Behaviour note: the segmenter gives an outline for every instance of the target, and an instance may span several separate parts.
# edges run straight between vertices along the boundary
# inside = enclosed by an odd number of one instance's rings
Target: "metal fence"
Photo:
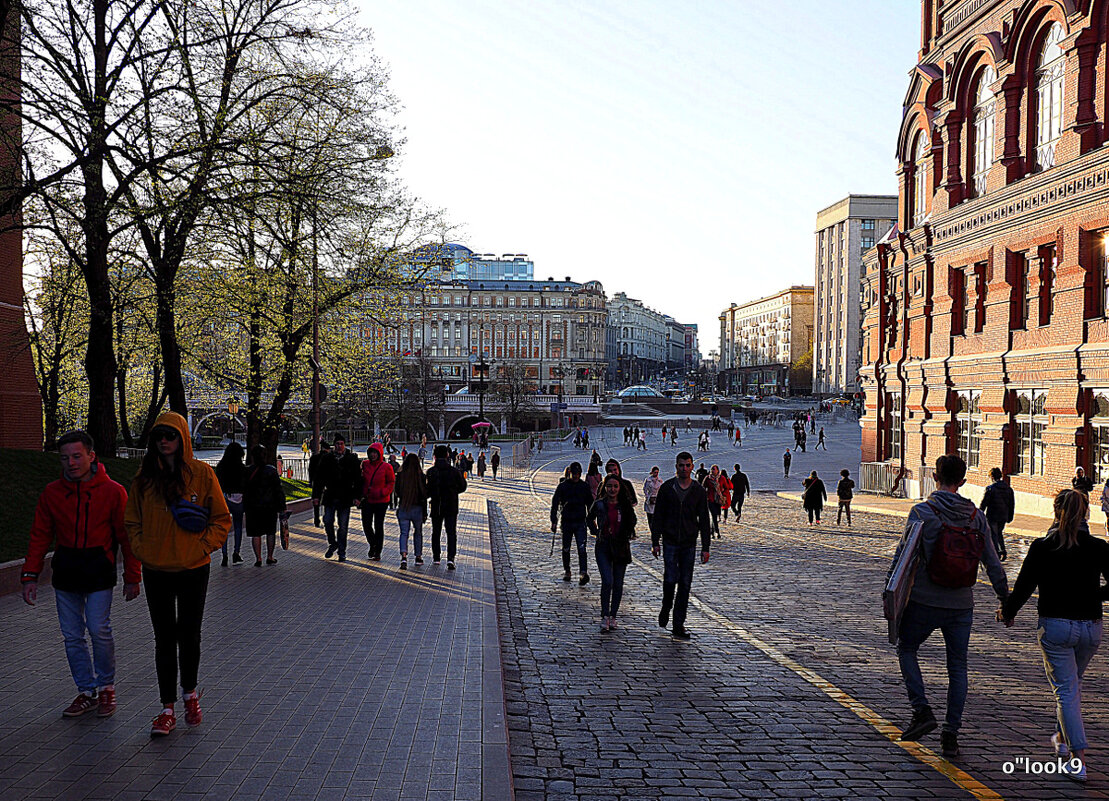
[[[898,497],[905,497],[905,481],[913,476],[910,470],[903,471],[899,465],[887,462],[863,462],[860,467],[860,475],[859,490],[863,492],[869,492]]]

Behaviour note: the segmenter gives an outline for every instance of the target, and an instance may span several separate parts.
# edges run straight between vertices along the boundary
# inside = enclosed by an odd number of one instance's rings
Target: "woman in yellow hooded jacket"
[[[188,725],[199,725],[202,718],[197,691],[202,618],[210,570],[210,554],[224,545],[231,526],[231,517],[213,468],[194,458],[187,422],[181,415],[169,411],[159,416],[150,434],[148,448],[129,495],[124,521],[132,551],[142,564],[147,585],[147,600],[155,636],[155,657],[162,711],[153,721],[151,736],[167,735],[177,726],[174,711],[180,652],[180,680]]]

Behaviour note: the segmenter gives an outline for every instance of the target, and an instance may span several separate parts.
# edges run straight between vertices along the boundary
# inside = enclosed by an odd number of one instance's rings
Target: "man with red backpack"
[[[927,701],[917,654],[920,645],[938,628],[944,637],[949,682],[945,720],[941,734],[941,751],[944,758],[953,759],[959,756],[957,736],[967,695],[967,657],[973,614],[973,594],[980,562],[984,564],[995,593],[1002,602],[1008,597],[1007,577],[996,552],[987,520],[972,501],[958,494],[958,490],[965,482],[966,464],[959,456],[950,454],[937,458],[935,470],[936,491],[909,511],[908,522],[921,522],[920,544],[912,588],[898,631],[897,650],[900,668],[913,710],[911,722],[900,737],[904,741],[916,741],[937,727],[937,721]],[[904,539],[897,550],[891,570],[901,556]]]

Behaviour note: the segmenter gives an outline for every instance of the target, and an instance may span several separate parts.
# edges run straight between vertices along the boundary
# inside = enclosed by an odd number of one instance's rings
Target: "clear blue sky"
[[[919,45],[920,4],[911,0],[719,0],[712,2],[593,0],[360,0],[362,22],[374,31],[376,52],[389,69],[391,88],[404,106],[400,119],[408,141],[399,158],[399,172],[413,192],[448,215],[464,232],[456,238],[479,252],[526,253],[535,260],[537,276],[601,281],[609,294],[622,290],[681,321],[700,324],[702,354],[719,346],[718,314],[731,302],[744,302],[814,278],[813,237],[816,211],[851,193],[894,194],[896,189],[894,150],[901,105]]]

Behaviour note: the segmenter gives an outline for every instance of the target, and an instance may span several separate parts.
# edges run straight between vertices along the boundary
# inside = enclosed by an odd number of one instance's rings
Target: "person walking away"
[[[847,522],[847,526],[851,528],[851,511],[850,507],[853,496],[853,491],[855,483],[850,477],[850,470],[844,469],[840,472],[841,478],[837,485],[837,497],[838,501],[837,518],[837,525],[840,525],[843,514],[846,513]]]
[[[733,447],[741,447],[742,443],[742,430],[737,426],[734,432],[734,438]]]
[[[705,466],[702,462],[696,472],[696,479],[699,484],[703,484],[705,478],[709,472]]]
[[[368,557],[370,561],[380,561],[384,543],[384,520],[394,494],[396,477],[390,464],[384,460],[383,444],[374,442],[367,449],[367,459],[360,464],[360,488],[358,495],[363,529],[368,545]],[[329,548],[328,556],[332,555]]]
[[[351,507],[360,496],[361,471],[358,457],[346,448],[345,438],[337,436],[334,441],[334,451],[329,461],[321,462],[321,470],[324,487],[322,499],[324,507],[324,525],[329,545],[324,558],[330,558],[338,552],[338,562],[346,561],[347,540]]]
[[[670,431],[671,441],[671,446],[676,448],[677,430],[677,426],[672,426]]]
[[[1073,755],[1079,762],[1069,761],[1060,768],[1069,778],[1085,782],[1087,741],[1081,710],[1082,681],[1085,670],[1100,645],[1102,634],[1102,577],[1109,579],[1109,543],[1091,536],[1086,520],[1089,503],[1086,494],[1075,490],[1062,490],[1054,498],[1055,519],[1045,536],[1032,542],[1011,593],[998,615],[1011,628],[1017,613],[1034,591],[1039,590],[1037,632],[1048,680],[1056,699],[1056,726],[1050,740],[1056,755],[1063,758]]]
[[[242,563],[241,550],[244,522],[243,494],[247,472],[243,463],[244,451],[243,446],[235,441],[228,444],[220,461],[215,468],[215,472],[232,518],[234,537],[232,560],[235,564]],[[228,549],[226,539],[223,545],[221,566],[228,566]]]
[[[745,473],[743,473],[739,464],[734,464],[734,472],[730,480],[732,487],[732,498],[731,507],[737,522],[741,519],[743,505],[746,497],[750,497],[751,491],[749,480]]]
[[[789,474],[792,457],[790,450],[787,448],[783,456],[784,476],[788,478]]]
[[[563,580],[569,582],[571,578],[570,559],[572,542],[576,539],[579,561],[579,584],[583,585],[589,582],[586,546],[586,519],[595,499],[586,482],[581,479],[581,464],[573,461],[568,468],[570,472],[569,478],[559,484],[552,498],[550,514],[552,535],[556,533],[561,525],[562,539],[562,556],[564,571]]]
[[[266,537],[267,565],[276,565],[274,554],[278,521],[278,516],[286,510],[286,500],[279,473],[274,465],[267,463],[265,449],[261,444],[251,447],[251,459],[243,495],[243,503],[246,513],[247,532],[256,558],[255,567],[261,567],[262,537]]]
[[[663,423],[661,427],[661,438],[663,443],[665,443],[668,437],[668,428],[666,424],[667,423]]]
[[[497,481],[497,475],[500,465],[501,459],[499,450],[494,450],[490,459],[490,466],[493,480]]]
[[[396,509],[398,497],[397,498],[396,480],[401,468],[394,455],[390,453],[387,465],[392,470],[394,477],[394,489],[393,494],[390,499],[390,509]],[[465,466],[465,451],[459,453],[460,464]]]
[[[627,565],[631,563],[630,540],[634,538],[634,531],[637,520],[635,512],[622,491],[621,481],[617,475],[611,474],[604,479],[602,497],[594,501],[587,518],[587,524],[596,538],[595,555],[601,582],[600,592],[602,617],[601,632],[606,633],[616,628],[616,618],[622,597],[624,580]]]
[[[414,455],[410,455],[405,461],[397,478],[396,487],[398,499],[396,513],[400,531],[400,570],[407,570],[407,564],[409,529],[411,527],[416,566],[424,565],[422,555],[423,544],[422,537],[422,526],[427,517],[427,503],[428,493],[425,476],[418,460]]]
[[[1015,512],[1015,500],[1013,490],[1003,479],[1002,471],[996,467],[990,470],[991,484],[985,489],[981,503],[980,508],[985,514],[991,533],[991,537],[1000,560],[1004,561],[1008,557],[1003,536],[1005,526],[1013,520]]]
[[[647,449],[646,440],[646,433],[645,429],[639,431],[638,440],[638,449],[645,450]]]
[[[824,502],[827,500],[827,492],[822,480],[818,476],[816,471],[812,471],[811,475],[804,480],[803,505],[808,515],[808,526],[814,525],[814,517],[816,525],[822,521],[820,517]]]
[[[153,719],[150,736],[166,736],[177,726],[174,710],[179,676],[187,723],[194,727],[202,722],[198,688],[202,620],[210,572],[210,554],[221,547],[231,529],[231,517],[213,468],[194,457],[187,421],[179,414],[167,412],[160,415],[152,428],[147,451],[128,495],[124,523],[133,554],[141,563],[155,642],[155,662],[162,712]]]
[[[649,532],[652,529],[655,504],[658,492],[661,487],[663,482],[659,474],[659,468],[657,465],[652,467],[649,475],[644,484],[643,489],[645,501],[644,504],[644,510],[647,520]]]
[[[953,759],[959,756],[958,738],[967,692],[967,655],[973,615],[973,592],[980,562],[984,564],[996,595],[1002,603],[1008,596],[1007,577],[996,553],[986,519],[970,500],[958,494],[958,490],[965,482],[966,464],[958,455],[948,454],[937,459],[934,473],[937,489],[924,501],[915,505],[909,513],[908,521],[922,523],[920,545],[921,551],[910,595],[900,623],[897,645],[898,660],[913,713],[912,719],[899,739],[906,741],[916,741],[937,727],[937,721],[928,703],[918,658],[919,646],[938,628],[944,637],[949,685],[945,720],[941,734],[941,751],[944,758]],[[901,540],[890,569],[897,563],[905,540]]]
[[[1085,493],[1088,496],[1093,489],[1093,481],[1086,475],[1083,467],[1080,466],[1075,468],[1075,474],[1072,480],[1072,488],[1077,491]]]
[[[665,628],[673,609],[673,623],[672,634],[676,639],[689,640],[691,635],[685,625],[693,575],[696,545],[699,536],[701,543],[701,560],[703,564],[708,562],[711,534],[711,520],[704,488],[692,480],[693,456],[684,450],[678,454],[675,465],[676,475],[665,482],[659,491],[655,506],[655,525],[652,535],[652,554],[658,559],[661,550],[664,561],[663,598],[658,620],[659,626]]]
[[[720,475],[720,471],[718,465],[713,465],[709,472],[700,481],[706,492],[707,503],[712,522],[712,533],[714,537],[719,537],[719,520],[722,503],[721,495],[718,483]]]
[[[310,457],[308,467],[308,475],[311,492],[315,527],[321,527],[321,501],[324,488],[320,472],[322,464],[331,459],[331,444],[321,440],[317,452]],[[236,543],[241,535],[241,521],[240,523]]]
[[[480,480],[484,481],[484,478],[486,470],[486,460],[484,451],[479,453],[477,461],[477,474]]]
[[[426,484],[429,498],[432,524],[432,552],[434,565],[439,565],[441,561],[441,531],[445,526],[447,538],[447,568],[453,571],[456,567],[455,563],[457,548],[457,519],[459,512],[459,495],[467,489],[467,484],[463,474],[449,463],[449,448],[443,444],[434,449],[435,462],[426,474]],[[496,452],[492,458],[496,459]]]
[[[97,462],[92,437],[80,429],[63,434],[57,442],[63,476],[47,485],[38,499],[21,576],[22,599],[31,607],[37,603],[38,578],[44,567],[46,553],[53,548],[51,581],[68,663],[78,694],[61,715],[74,718],[96,709],[99,717],[109,717],[116,712],[115,671],[115,649],[110,620],[112,592],[117,582],[117,563],[122,552],[125,602],[135,599],[140,593],[141,567],[130,546],[123,524],[127,495],[123,486],[109,478],[106,468]],[[92,648],[91,658],[85,636],[87,630]]]
[[[601,486],[603,478],[601,474],[597,463],[591,461],[586,476],[586,482],[594,498],[600,497]]]
[[[721,514],[723,522],[727,523],[728,512],[730,511],[732,499],[731,498],[733,486],[725,470],[720,469],[717,481],[721,502]],[[719,537],[719,532],[717,529],[717,534]]]
[[[800,433],[800,445],[802,453],[807,452],[807,435],[803,428]]]
[[[819,428],[818,441],[816,446],[814,450],[818,449],[822,447],[827,450],[825,439],[825,434],[823,425]]]

